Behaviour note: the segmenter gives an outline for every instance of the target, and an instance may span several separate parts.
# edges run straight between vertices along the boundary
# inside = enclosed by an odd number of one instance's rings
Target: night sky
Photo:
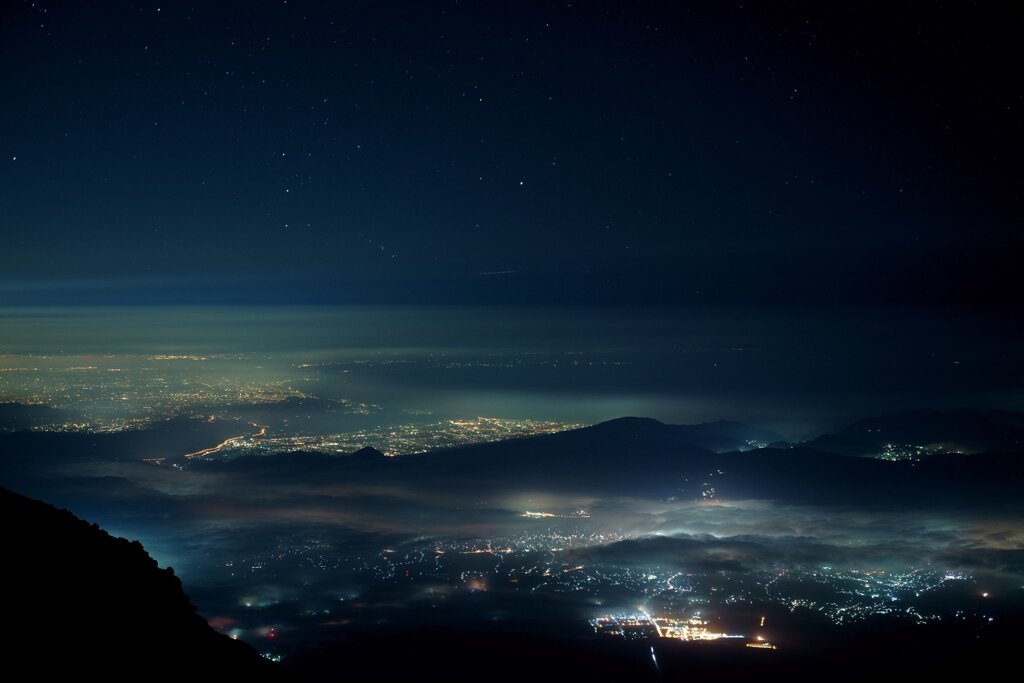
[[[0,515],[18,522],[0,580],[21,596],[3,614],[23,663],[74,660],[81,670],[137,676],[182,649],[205,655],[213,637],[279,663],[291,679],[379,678],[382,664],[400,680],[441,670],[452,683],[501,666],[524,680],[730,681],[781,674],[808,680],[872,680],[896,664],[907,680],[977,662],[1010,667],[1024,637],[1024,180],[1024,13],[1003,2],[792,0],[0,0]],[[65,526],[97,540],[99,529],[135,541],[126,559],[78,543]],[[51,525],[49,512],[10,491],[62,507],[86,521]],[[154,588],[136,588],[128,571],[143,561]],[[207,640],[193,648],[176,626],[186,620]],[[166,585],[180,623],[161,614]]]
[[[1022,80],[1017,60],[1021,21],[1007,11],[959,3],[919,3],[894,10],[890,3],[396,2],[38,2],[4,2],[0,22],[0,303],[562,303],[706,305],[903,304],[983,308],[1016,305],[1015,275],[1022,253]]]

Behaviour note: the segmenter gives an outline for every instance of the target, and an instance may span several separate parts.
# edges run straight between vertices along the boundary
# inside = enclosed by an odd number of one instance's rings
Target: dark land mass
[[[4,556],[0,571],[7,594],[4,601],[4,649],[6,663],[41,679],[69,670],[116,680],[143,680],[172,675],[230,676],[245,680],[279,680],[279,670],[249,646],[214,631],[196,611],[171,568],[161,569],[139,543],[117,538],[67,512],[0,488],[0,509],[6,522]]]
[[[71,411],[38,404],[29,404],[14,402],[0,402],[0,430],[7,430],[28,429],[59,424],[73,419],[77,416]]]
[[[929,410],[913,410],[862,419],[836,433],[819,437],[806,444],[812,448],[844,455],[871,456],[879,454],[887,444],[899,446],[908,445],[926,446],[935,451],[973,453],[996,450],[1005,451],[1024,451],[1024,414],[1003,411]]]
[[[300,452],[193,463],[197,471],[219,472],[271,483],[292,482],[370,481],[398,483],[416,487],[439,487],[451,492],[505,490],[542,484],[549,490],[571,493],[599,493],[661,498],[699,499],[707,491],[721,498],[770,499],[790,504],[859,505],[878,507],[959,507],[969,505],[1019,505],[1024,487],[1024,458],[1017,451],[935,455],[920,461],[890,461],[837,454],[808,447],[763,448],[739,452],[718,453],[691,444],[691,431],[643,418],[624,418],[581,429],[390,458],[368,447],[353,456],[333,456]]]
[[[770,438],[774,435],[731,422],[677,427],[644,418],[621,418],[589,427],[547,435],[525,437],[390,458],[371,447],[343,456],[304,452],[222,459],[216,455],[186,462],[186,471],[223,477],[226,485],[274,489],[283,484],[323,487],[333,484],[396,484],[410,490],[442,491],[453,496],[542,488],[567,495],[616,495],[655,499],[765,499],[787,504],[862,506],[873,508],[906,508],[1021,507],[1024,487],[1024,455],[1016,448],[969,453],[938,453],[917,460],[890,461],[824,450],[824,446],[842,441],[839,435],[802,444],[721,452],[703,446],[738,442],[743,437]],[[150,429],[106,434],[39,432],[0,432],[0,480],[8,486],[94,515],[90,491],[100,485],[106,498],[115,493],[125,503],[149,497],[161,514],[175,501],[126,479],[104,477],[102,468],[71,470],[68,463],[113,461],[155,468],[140,457],[213,445],[226,436],[252,427],[237,421],[181,419],[162,422]],[[928,444],[953,439],[963,443],[983,432],[991,436],[988,442],[1015,447],[1017,427],[984,415],[959,412],[957,419],[943,420],[945,414],[922,411],[862,421],[866,424],[898,424],[911,431],[901,432]]]

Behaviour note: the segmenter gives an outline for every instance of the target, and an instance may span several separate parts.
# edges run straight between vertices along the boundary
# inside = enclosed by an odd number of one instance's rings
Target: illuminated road
[[[246,434],[230,437],[217,445],[190,453],[186,453],[183,457],[187,459],[201,458],[235,446],[242,440],[249,438],[258,438],[266,435],[269,427],[253,424],[252,427],[259,427],[259,431],[251,434]]]
[[[654,626],[658,637],[665,637],[661,628],[655,619],[647,612],[642,608],[639,609],[640,613],[644,615],[647,620]],[[653,647],[652,649],[652,658],[653,656]]]

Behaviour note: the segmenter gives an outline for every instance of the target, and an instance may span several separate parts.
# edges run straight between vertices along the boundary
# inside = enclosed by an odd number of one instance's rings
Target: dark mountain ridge
[[[1015,453],[990,452],[971,455],[935,455],[920,462],[884,460],[837,454],[803,446],[718,453],[689,444],[690,431],[644,418],[623,418],[580,429],[389,458],[370,448],[348,457],[299,452],[191,464],[196,470],[250,478],[255,483],[302,482],[316,486],[339,482],[391,483],[411,489],[432,489],[455,493],[519,490],[541,490],[588,494],[594,493],[688,500],[760,498],[795,504],[897,506],[1020,504],[1024,481],[1024,459]]]
[[[4,647],[8,664],[17,663],[33,671],[33,678],[60,671],[71,664],[79,674],[96,674],[117,680],[172,675],[227,675],[253,680],[278,680],[278,669],[249,646],[214,631],[196,611],[171,568],[161,569],[139,543],[117,538],[67,512],[0,487],[0,512],[10,523],[5,526],[5,560],[0,565],[0,575],[8,592],[4,607]]]
[[[994,450],[1015,451],[1024,449],[1024,428],[1017,424],[1023,416],[1017,413],[991,411],[985,412],[962,410],[909,410],[861,419],[840,431],[814,439],[806,444],[814,449],[855,456],[875,456],[881,454],[887,446],[921,446],[928,452],[952,452],[975,453]]]

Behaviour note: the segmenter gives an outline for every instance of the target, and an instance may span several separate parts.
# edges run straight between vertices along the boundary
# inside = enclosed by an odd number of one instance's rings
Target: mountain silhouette
[[[994,450],[1015,451],[1024,449],[1024,429],[1014,422],[1020,422],[1021,414],[1006,412],[979,412],[963,410],[910,410],[862,419],[836,433],[819,437],[806,444],[812,448],[845,455],[872,456],[880,454],[887,445],[925,447],[928,451],[975,453]]]
[[[70,411],[39,404],[28,404],[13,402],[0,402],[0,430],[11,430],[37,428],[41,426],[58,424],[69,421],[76,416]]]
[[[802,445],[719,452],[693,445],[693,427],[668,425],[647,418],[621,418],[592,426],[558,433],[517,438],[388,458],[370,448],[342,456],[301,452],[192,463],[189,469],[225,475],[235,486],[244,481],[259,486],[295,485],[320,486],[328,483],[394,485],[406,490],[442,490],[452,494],[482,494],[536,488],[573,494],[629,495],[686,500],[741,499],[768,499],[795,504],[838,504],[907,507],[959,506],[1018,502],[1024,481],[1024,459],[1016,452],[994,451],[972,454],[935,454],[921,462],[884,460],[839,454]]]
[[[5,519],[4,556],[0,571],[6,591],[4,602],[4,645],[6,665],[32,672],[33,679],[64,672],[70,667],[80,675],[95,675],[114,680],[141,679],[176,675],[227,676],[250,680],[279,680],[278,669],[249,646],[214,631],[196,611],[171,568],[161,569],[138,542],[117,538],[63,510],[0,488],[0,511]]]

